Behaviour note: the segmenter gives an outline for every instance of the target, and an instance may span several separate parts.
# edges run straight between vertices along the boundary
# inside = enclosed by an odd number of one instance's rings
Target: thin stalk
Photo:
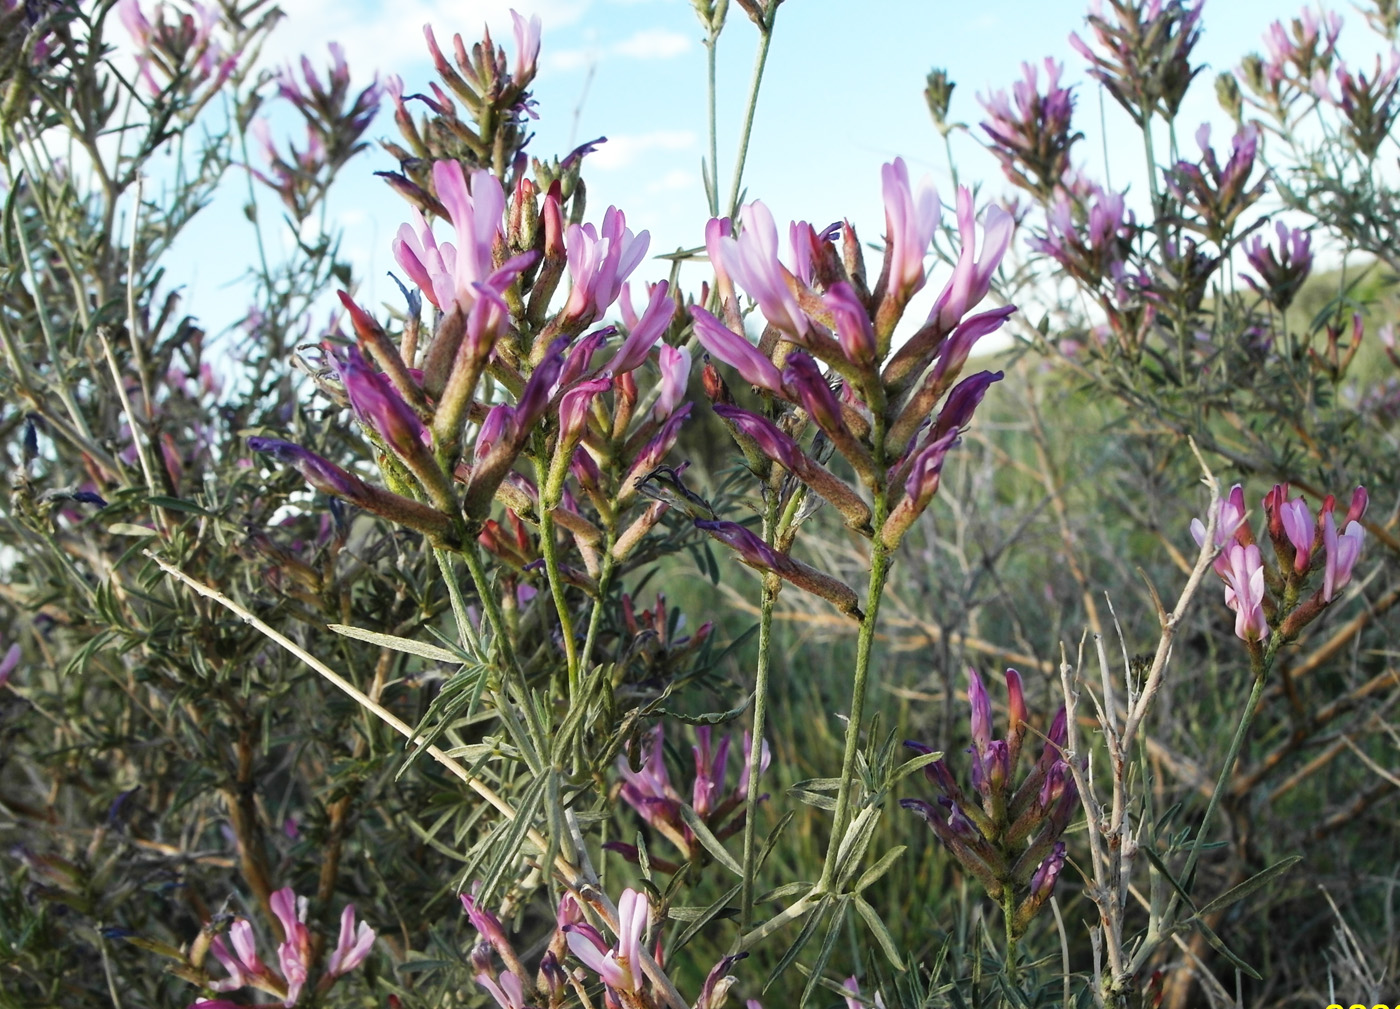
[[[874,637],[883,590],[892,558],[889,549],[882,544],[878,537],[873,541],[867,605],[860,625],[850,711],[846,728],[844,750],[832,832],[819,886],[823,890],[829,887],[836,865],[836,855],[850,820],[852,788],[859,745]],[[887,517],[882,493],[876,492],[873,528],[880,531]]]
[[[434,555],[447,587],[450,601],[461,642],[471,651],[479,655],[482,654],[480,640],[471,622],[463,596],[451,562],[451,556],[446,550],[434,549]]]
[[[610,532],[605,539],[605,553],[598,581],[598,595],[591,613],[583,647],[579,660],[581,669],[589,668],[592,654],[600,628],[603,611],[603,601],[607,596],[616,567],[616,562],[612,554],[616,537]]]
[[[717,44],[719,36],[718,32],[712,30],[705,43],[707,51],[707,108],[709,151],[709,157],[707,194],[710,216],[716,219],[719,215],[719,183],[717,173]]]
[[[565,650],[567,669],[568,697],[572,703],[580,698],[581,684],[580,661],[574,633],[573,618],[566,596],[566,587],[562,577],[555,532],[555,525],[550,507],[541,507],[539,521],[541,551],[543,555],[549,584],[559,621]],[[594,607],[595,613],[601,608],[596,602]]]
[[[738,150],[730,194],[727,205],[730,216],[737,213],[741,191],[742,177],[752,130],[760,88],[770,44],[771,44],[771,23],[765,28],[760,28],[759,46],[756,55],[743,124],[740,135]]]
[[[766,726],[766,711],[771,661],[773,611],[782,582],[775,576],[765,574],[762,581],[752,736],[749,758],[743,839],[740,932],[747,932],[752,923],[756,872],[756,824],[760,794],[758,782],[761,771],[763,743]],[[764,539],[770,546],[776,541],[779,503],[778,495],[770,493],[767,498],[764,522]]]
[[[1246,736],[1255,716],[1260,698],[1267,680],[1267,666],[1262,665],[1256,674],[1251,692],[1233,737],[1222,768],[1180,878],[1185,885],[1196,865],[1204,842],[1206,829],[1214,815],[1229,781]]]
[[[1015,898],[1011,886],[1007,884],[1004,888],[1002,906],[1005,933],[1006,949],[1004,965],[1006,973],[1007,982],[1013,986],[1017,984],[1018,976],[1017,956],[1018,948],[1018,940],[1014,930],[1014,918],[1016,907]]]

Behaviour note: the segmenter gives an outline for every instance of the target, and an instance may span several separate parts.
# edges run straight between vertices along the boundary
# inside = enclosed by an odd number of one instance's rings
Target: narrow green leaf
[[[696,934],[738,898],[742,885],[736,884],[707,907],[700,909],[691,922],[678,936],[672,949],[682,949]],[[680,917],[674,912],[691,909],[674,908],[672,914],[673,919]]]
[[[833,902],[833,898],[829,895],[822,898],[814,911],[810,913],[808,919],[799,934],[785,952],[764,985],[762,990],[765,994],[768,989],[787,969],[793,963],[810,941]]]
[[[442,648],[423,642],[342,624],[327,624],[328,629],[338,634],[398,651],[415,655],[435,661],[456,664],[461,664],[462,660],[456,655]]]
[[[679,804],[682,817],[706,850],[722,865],[738,876],[743,876],[743,869],[694,810],[688,804]]]
[[[1195,914],[1199,917],[1205,917],[1213,913],[1224,909],[1243,899],[1285,873],[1302,859],[1301,854],[1286,858],[1218,896],[1201,907]]]
[[[1262,980],[1261,975],[1252,967],[1229,949],[1224,943],[1206,923],[1197,917],[1191,921],[1200,931],[1209,944],[1234,965],[1255,980]]]
[[[903,972],[905,968],[892,935],[874,907],[857,894],[852,898],[857,912],[864,921],[886,958],[894,969]]]
[[[890,869],[908,847],[904,845],[898,845],[890,850],[860,876],[853,888],[855,892],[859,893],[875,882]]]

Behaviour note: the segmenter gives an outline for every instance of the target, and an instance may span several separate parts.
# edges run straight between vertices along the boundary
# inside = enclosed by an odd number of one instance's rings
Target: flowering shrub
[[[270,6],[99,2],[0,4],[5,209],[0,247],[0,422],[12,486],[0,523],[0,836],[0,1005],[613,1007],[1079,1005],[1275,1004],[1267,963],[1301,993],[1341,975],[1361,999],[1381,997],[1360,935],[1391,926],[1381,889],[1394,843],[1392,734],[1397,467],[1393,277],[1399,207],[1387,169],[1400,54],[1353,72],[1339,17],[1311,10],[1266,28],[1262,47],[1215,83],[1234,130],[1178,148],[1175,128],[1198,77],[1202,5],[1184,0],[1108,0],[1071,41],[1092,84],[1050,58],[979,99],[986,117],[973,130],[953,120],[954,82],[935,69],[925,92],[937,131],[981,138],[1017,201],[957,183],[942,195],[896,156],[880,170],[884,223],[779,224],[761,198],[741,204],[748,125],[726,204],[711,152],[704,177],[710,213],[665,281],[640,282],[651,238],[622,208],[587,204],[592,142],[556,158],[530,148],[541,21],[513,14],[510,44],[424,35],[438,81],[362,80],[333,43],[329,61],[256,73],[255,55],[278,19]],[[246,212],[262,249],[236,333],[207,334],[163,278],[173,240],[230,177],[256,188]],[[323,212],[339,177],[365,170],[380,104],[396,125],[376,173],[406,202],[391,243],[398,294],[369,303]],[[1149,193],[1116,190],[1085,160],[1078,104],[1099,86],[1141,132]],[[750,113],[778,27],[780,0],[739,0],[759,39]],[[732,36],[727,3],[695,3],[708,49]],[[976,668],[991,661],[1007,667],[1004,724]],[[1380,2],[1367,18],[1392,48],[1400,16]],[[168,152],[178,166],[170,186],[145,186]],[[297,124],[279,136],[268,102]],[[1274,485],[1255,509],[1241,488]],[[1321,489],[1355,486],[1346,508]],[[1241,481],[1222,498],[1216,469]]]

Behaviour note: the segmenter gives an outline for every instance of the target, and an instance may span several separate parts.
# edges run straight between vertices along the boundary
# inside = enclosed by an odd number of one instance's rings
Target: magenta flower
[[[1301,496],[1290,501],[1285,501],[1279,508],[1281,522],[1284,530],[1295,551],[1294,570],[1300,573],[1308,569],[1316,535],[1316,525],[1304,500]]]
[[[1329,508],[1323,516],[1323,541],[1325,553],[1324,583],[1322,592],[1324,601],[1331,602],[1336,592],[1349,582],[1353,569],[1359,558],[1364,538],[1364,532],[1359,522],[1353,520],[1347,523],[1343,532],[1338,534],[1333,513]]]
[[[722,250],[726,240],[732,236],[732,223],[730,218],[713,218],[705,225],[705,243],[709,262],[716,275],[716,285],[722,303],[733,298],[733,283],[726,269]]]
[[[995,204],[987,207],[984,216],[982,255],[976,259],[976,235],[975,212],[972,194],[966,187],[960,187],[957,196],[957,217],[962,248],[953,275],[941,293],[930,315],[945,332],[956,326],[966,313],[977,306],[990,289],[991,280],[1008,248],[1015,226],[1014,218]]]
[[[571,450],[573,445],[582,437],[589,418],[592,405],[597,396],[612,387],[612,379],[608,377],[599,377],[582,382],[560,397],[560,445],[557,451]]]
[[[936,419],[931,436],[935,440],[950,431],[960,431],[969,424],[976,409],[980,404],[991,384],[1002,380],[1004,373],[983,371],[962,380],[950,392]]]
[[[1255,544],[1245,546],[1236,542],[1229,545],[1224,552],[1225,569],[1222,576],[1226,584],[1225,603],[1236,615],[1235,634],[1245,641],[1259,641],[1268,637],[1269,627],[1263,608],[1265,581],[1261,553]]]
[[[790,271],[780,262],[778,254],[778,231],[772,215],[761,202],[756,201],[745,206],[741,212],[743,229],[737,236],[717,239],[718,254],[728,276],[754,300],[767,321],[793,338],[801,338],[810,327],[810,321],[800,307],[790,284],[796,282]]]
[[[307,898],[297,896],[289,886],[273,893],[269,901],[270,907],[281,923],[286,939],[278,946],[278,956],[282,974],[288,984],[284,1007],[295,1007],[308,976],[311,953],[311,936],[305,923],[308,906]]]
[[[374,944],[377,932],[365,922],[360,922],[357,929],[355,921],[356,914],[354,904],[347,904],[342,912],[339,939],[327,965],[327,975],[333,978],[342,976],[359,966],[367,957]]]
[[[615,375],[632,371],[645,361],[652,348],[668,327],[675,312],[675,303],[669,294],[669,284],[665,281],[660,281],[652,289],[647,307],[640,319],[629,323],[631,330],[616,354],[605,367],[609,373]]]
[[[1224,554],[1225,547],[1235,539],[1244,525],[1245,513],[1245,505],[1242,486],[1237,484],[1232,487],[1228,496],[1219,503],[1214,545],[1221,553],[1215,558],[1214,567],[1218,575],[1224,577],[1227,564]],[[1206,531],[1206,525],[1199,519],[1193,519],[1190,524],[1190,531],[1198,546],[1204,546]]]
[[[17,667],[22,655],[20,646],[17,642],[11,644],[0,661],[0,686],[4,685]]]
[[[1040,900],[1048,898],[1062,869],[1066,859],[1066,847],[1063,841],[1057,841],[1051,853],[1037,868],[1030,882],[1032,896]]]
[[[843,352],[849,362],[866,369],[874,363],[877,352],[877,343],[873,327],[865,308],[860,302],[853,287],[844,280],[832,285],[823,295],[823,302],[832,313],[835,330]]]
[[[415,207],[411,211],[413,222],[401,225],[392,244],[392,253],[397,263],[434,306],[444,310],[451,307],[455,296],[453,273],[455,265],[455,247],[451,242],[438,245],[429,224]]]
[[[476,975],[475,980],[494,998],[501,1009],[527,1009],[522,981],[509,971],[504,971],[494,980],[489,973],[483,972]]]
[[[504,194],[499,181],[487,170],[478,170],[472,173],[470,192],[461,164],[455,161],[436,161],[433,166],[433,180],[439,200],[447,211],[457,236],[457,243],[451,258],[452,287],[450,292],[434,282],[434,291],[439,307],[444,308],[454,300],[466,311],[476,299],[476,286],[486,282],[493,272],[494,247],[497,240],[503,238]],[[428,239],[424,239],[425,252]]]
[[[575,325],[584,325],[605,313],[617,299],[623,283],[644,257],[649,243],[649,233],[644,231],[637,235],[626,228],[625,215],[615,207],[608,207],[601,230],[590,224],[570,225],[565,233],[568,268],[572,285],[562,316]]]
[[[939,223],[941,209],[936,190],[928,176],[921,181],[918,192],[912,190],[906,165],[902,158],[896,158],[893,162],[883,165],[881,172],[886,224],[887,259],[889,270],[889,291],[899,305],[905,304],[925,283],[924,257]]]
[[[691,362],[689,349],[662,344],[659,351],[659,363],[661,375],[660,390],[653,412],[653,417],[658,420],[663,420],[670,416],[686,392]]]
[[[645,761],[640,771],[632,771],[625,755],[619,756],[617,765],[624,782],[620,793],[623,799],[637,811],[648,824],[658,828],[681,829],[679,810],[681,797],[672,785],[664,761],[664,729],[659,723],[652,732]]]
[[[569,925],[564,929],[569,949],[579,961],[599,975],[608,988],[636,994],[640,992],[644,976],[641,964],[641,941],[647,928],[650,912],[648,900],[644,894],[629,888],[624,891],[618,903],[617,943],[610,949],[595,928],[584,924]]]
[[[696,771],[692,792],[692,807],[699,816],[706,817],[713,810],[716,798],[723,789],[726,773],[727,756],[731,738],[725,736],[716,747],[712,746],[712,729],[706,725],[696,728],[698,743],[693,749]]]
[[[742,377],[751,384],[775,393],[782,393],[782,375],[771,361],[754,348],[745,337],[735,333],[717,318],[699,306],[692,306],[690,310],[695,322],[695,333],[702,346],[713,356],[737,370]]]
[[[400,458],[409,459],[421,454],[425,446],[432,444],[429,432],[417,415],[393,387],[386,376],[373,370],[355,346],[346,349],[343,357],[332,354],[330,362],[341,379],[355,415],[364,426],[374,431]]]
[[[533,15],[527,22],[517,11],[511,10],[516,48],[516,55],[512,75],[514,84],[521,88],[534,77],[540,47],[542,23],[539,15]]]
[[[761,452],[790,471],[796,471],[804,468],[799,458],[803,453],[795,441],[766,418],[741,408],[717,403],[713,408],[715,413],[731,424],[754,442]]]

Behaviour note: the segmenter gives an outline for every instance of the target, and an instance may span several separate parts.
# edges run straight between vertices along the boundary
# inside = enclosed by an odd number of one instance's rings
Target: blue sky
[[[883,226],[878,168],[897,154],[909,162],[912,175],[933,174],[946,205],[953,199],[942,140],[931,124],[921,91],[929,68],[943,66],[957,84],[950,118],[975,125],[982,114],[975,95],[1009,87],[1021,74],[1021,63],[1052,56],[1066,63],[1066,80],[1084,81],[1084,60],[1068,46],[1068,35],[1083,28],[1084,4],[1063,0],[988,0],[979,4],[941,0],[788,0],[780,10],[745,176],[748,198],[763,198],[780,222],[797,217],[821,225],[849,217],[866,241],[878,241]],[[706,147],[705,52],[689,0],[532,0],[441,3],[436,0],[282,0],[288,15],[267,53],[278,62],[307,52],[320,64],[332,39],[345,45],[355,79],[397,72],[412,92],[433,79],[420,28],[430,21],[443,44],[459,30],[470,45],[486,22],[512,52],[509,8],[543,17],[543,46],[535,92],[541,115],[530,150],[539,157],[565,153],[577,142],[605,135],[610,141],[586,163],[591,221],[611,203],[624,209],[633,228],[651,231],[653,254],[700,243],[706,214],[699,162]],[[389,240],[405,217],[403,203],[370,173],[394,165],[377,146],[348,166],[332,210],[363,283],[361,298],[370,305],[391,296]],[[1206,5],[1204,35],[1195,55],[1208,66],[1182,113],[1181,143],[1187,149],[1199,121],[1215,122],[1217,142],[1228,136],[1228,122],[1214,101],[1213,76],[1260,46],[1267,23],[1298,10],[1275,0],[1213,0]],[[190,307],[215,325],[237,316],[239,294],[228,283],[240,271],[241,187],[214,206],[183,244],[189,256]],[[1107,99],[1100,130],[1100,91],[1091,81],[1078,87],[1077,125],[1088,137],[1076,147],[1076,158],[1102,179],[1106,162],[1114,187],[1144,188],[1142,145],[1126,115]],[[755,29],[735,2],[719,50],[720,163],[722,191],[727,193],[756,40]],[[987,199],[1009,191],[993,160],[965,136],[953,144],[963,182],[981,183]],[[1342,48],[1375,46],[1360,14],[1346,6]],[[392,136],[393,124],[387,109],[369,133],[374,138]],[[647,263],[638,272],[649,278],[665,275],[666,263]],[[198,254],[213,240],[224,253],[217,258]]]

